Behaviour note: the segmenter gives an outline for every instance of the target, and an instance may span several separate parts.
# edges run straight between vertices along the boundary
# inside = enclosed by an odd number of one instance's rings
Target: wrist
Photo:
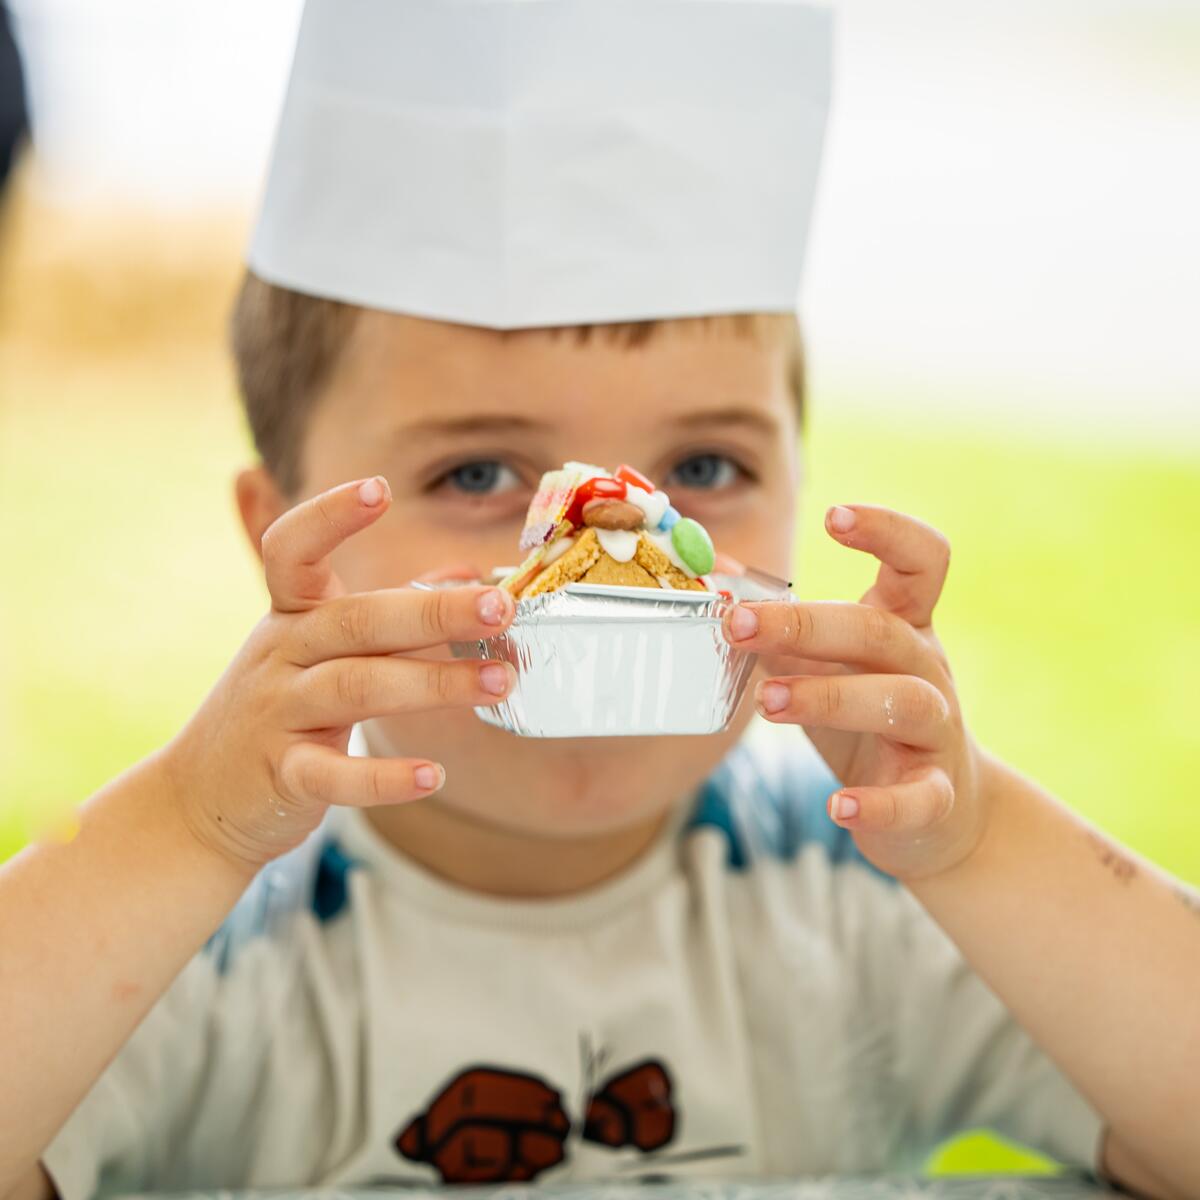
[[[963,852],[944,868],[921,878],[908,881],[910,889],[919,895],[923,889],[938,890],[947,885],[955,887],[974,880],[986,872],[989,864],[1005,853],[1004,843],[1011,839],[1013,820],[1018,818],[1015,810],[1021,806],[1015,793],[1018,777],[1002,761],[989,752],[974,745],[972,749],[972,772],[975,816],[973,834]]]
[[[209,868],[218,872],[243,890],[265,864],[248,853],[240,852],[234,843],[235,839],[223,830],[224,819],[219,812],[209,813],[198,803],[195,782],[179,761],[173,742],[153,754],[143,763],[168,822],[187,853],[194,855]]]
[[[937,886],[947,881],[970,877],[987,857],[996,839],[1002,836],[1000,813],[996,798],[1001,790],[1000,776],[1004,769],[1000,761],[968,739],[967,756],[955,782],[955,804],[946,833],[941,859],[933,869],[908,875],[902,881],[915,892],[925,885]]]

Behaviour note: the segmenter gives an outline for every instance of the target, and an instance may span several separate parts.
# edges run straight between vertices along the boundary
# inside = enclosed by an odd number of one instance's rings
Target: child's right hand
[[[390,491],[380,477],[339,486],[296,506],[277,519],[262,536],[262,555],[272,606],[193,718],[161,752],[162,765],[171,782],[170,794],[188,828],[204,845],[251,873],[301,842],[316,827],[329,805],[367,806],[399,803],[429,795],[443,785],[444,769],[423,759],[351,758],[345,753],[352,724],[370,717],[435,708],[494,704],[508,694],[516,677],[508,663],[394,657],[399,653],[494,635],[509,624],[514,614],[512,597],[495,587],[467,587],[431,592],[399,588],[349,595],[332,570],[328,557],[341,542],[372,523],[389,507]]]

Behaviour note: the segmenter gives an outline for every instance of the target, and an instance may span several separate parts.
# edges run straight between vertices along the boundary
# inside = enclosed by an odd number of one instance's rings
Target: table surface
[[[1120,1194],[1094,1181],[1076,1176],[1003,1176],[960,1176],[933,1178],[855,1178],[849,1177],[763,1182],[694,1180],[653,1184],[568,1183],[537,1185],[510,1185],[445,1189],[416,1187],[237,1191],[210,1191],[175,1194],[181,1200],[377,1200],[386,1192],[410,1200],[502,1200],[1091,1200]]]

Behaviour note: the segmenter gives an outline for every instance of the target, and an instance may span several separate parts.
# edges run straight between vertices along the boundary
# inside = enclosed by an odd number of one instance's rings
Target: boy
[[[535,741],[483,726],[469,710],[508,693],[511,668],[448,660],[444,643],[503,630],[513,602],[493,587],[425,593],[403,586],[417,575],[469,578],[509,558],[535,480],[565,458],[637,463],[736,558],[784,574],[792,541],[800,360],[791,302],[820,137],[827,39],[823,16],[785,3],[440,3],[313,0],[307,10],[252,265],[235,314],[235,349],[261,464],[238,476],[238,509],[263,562],[272,606],[193,719],[164,747],[92,798],[73,842],[30,848],[0,874],[0,1023],[8,1049],[0,1100],[0,1198],[143,1188],[731,1176],[910,1169],[956,1128],[986,1123],[1156,1198],[1200,1195],[1196,1128],[1200,922],[1182,890],[980,750],[965,731],[948,664],[930,625],[949,559],[943,538],[915,520],[861,505],[830,510],[827,533],[882,564],[862,604],[740,605],[727,617],[725,636],[766,656],[755,706],[787,739],[738,743],[751,712],[714,738]],[[707,186],[689,195],[697,163],[714,168]]]

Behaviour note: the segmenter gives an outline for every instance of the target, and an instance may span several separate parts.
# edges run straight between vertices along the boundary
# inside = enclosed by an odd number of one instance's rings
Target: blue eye
[[[741,467],[730,458],[719,454],[699,454],[685,459],[673,469],[666,482],[667,489],[677,486],[699,490],[716,490],[732,486],[744,473]]]
[[[445,482],[464,494],[475,496],[497,495],[520,485],[520,480],[512,469],[495,460],[482,460],[463,464],[448,472],[444,477]]]

